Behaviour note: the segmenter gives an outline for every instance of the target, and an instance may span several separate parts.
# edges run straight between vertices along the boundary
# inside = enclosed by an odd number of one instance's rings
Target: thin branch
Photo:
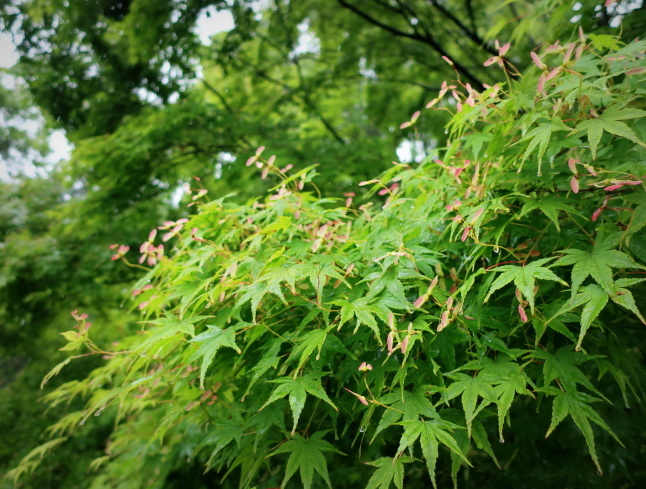
[[[485,43],[485,41],[478,35],[476,31],[470,29],[440,3],[436,0],[429,0],[444,16],[450,20],[468,37],[475,43],[483,49],[493,55],[498,55],[497,50]]]
[[[405,32],[383,23],[372,17],[367,14],[345,0],[337,0],[343,7],[350,10],[362,18],[370,23],[383,29],[397,36],[402,37],[408,38],[413,40],[425,42],[424,38],[418,34],[413,34]]]
[[[228,112],[233,114],[235,112],[233,108],[227,101],[225,97],[212,85],[203,78],[202,83],[204,87],[215,95],[216,95],[223,105]],[[243,133],[239,137],[247,146],[252,147],[250,142]]]
[[[304,96],[303,99],[306,104],[316,115],[324,126],[333,136],[336,140],[342,144],[348,144],[340,135],[327,119],[322,115],[318,109],[310,99],[306,96]]]
[[[432,92],[439,91],[441,87],[431,86],[417,81],[402,79],[398,78],[384,77],[377,75],[377,81],[383,82],[398,83],[411,85],[419,87]],[[360,76],[365,79],[372,80],[362,75],[361,75]]]
[[[302,90],[302,96],[303,100],[318,117],[326,128],[333,136],[336,140],[345,145],[347,143],[340,135],[328,120],[323,115],[311,99],[308,91],[305,85],[305,81],[298,58],[295,58],[294,63],[296,67],[300,85]]]
[[[473,0],[466,0],[465,5],[467,13],[471,26],[472,30],[477,33],[477,30],[473,5]]]
[[[427,32],[424,36],[417,32],[412,33],[403,31],[394,27],[384,23],[371,16],[345,0],[337,0],[340,5],[348,9],[368,22],[387,31],[396,36],[402,37],[421,42],[426,43],[442,56],[450,58],[449,53]],[[484,91],[484,85],[473,73],[458,61],[452,60],[457,71],[463,74],[471,82]]]
[[[519,25],[520,25],[521,21],[521,17],[518,13],[513,3],[509,3],[509,8],[515,20],[517,20]],[[526,33],[527,37],[529,40],[531,45],[536,46],[537,46],[537,43],[529,33]]]
[[[338,132],[319,110],[310,98],[304,85],[303,78],[297,58],[294,62],[298,72],[301,85],[298,89],[279,80],[275,79],[262,70],[241,59],[243,63],[255,72],[259,76],[275,84],[282,87],[292,93],[298,90],[297,96],[302,99],[305,104],[319,119],[328,132],[339,142],[345,145],[347,143]]]
[[[203,81],[201,81],[205,88],[217,96],[227,111],[232,112],[233,112],[233,108],[228,103],[222,94],[212,85],[204,79],[201,80]]]

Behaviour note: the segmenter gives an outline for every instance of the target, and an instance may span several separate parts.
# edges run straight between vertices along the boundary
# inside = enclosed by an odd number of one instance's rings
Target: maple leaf
[[[534,312],[534,291],[536,279],[556,281],[567,286],[567,283],[554,274],[551,270],[541,265],[543,265],[554,258],[544,258],[530,263],[524,266],[504,265],[496,268],[492,271],[500,274],[492,284],[484,300],[485,303],[495,291],[503,287],[513,281],[516,286],[529,303],[532,313]]]
[[[563,391],[552,387],[547,389],[540,389],[540,390],[554,395],[551,424],[546,434],[546,438],[552,433],[559,423],[569,415],[580,430],[584,436],[590,454],[600,475],[603,473],[596,453],[594,435],[590,421],[596,424],[610,434],[619,444],[623,445],[617,436],[599,415],[588,403],[596,400],[594,397],[577,391]]]
[[[450,400],[460,395],[465,416],[468,437],[471,438],[471,431],[472,423],[476,415],[485,407],[491,403],[498,403],[498,397],[494,388],[487,380],[487,376],[481,373],[474,377],[461,373],[455,373],[447,375],[455,381],[449,385],[444,394],[445,400]],[[478,398],[483,399],[478,407]]]
[[[601,116],[595,119],[589,119],[578,124],[573,133],[587,130],[588,140],[592,154],[593,160],[596,159],[596,155],[598,146],[604,131],[614,135],[626,138],[642,147],[646,147],[646,145],[639,139],[628,125],[621,121],[630,119],[643,117],[646,115],[646,111],[630,108],[624,108],[631,100],[624,100],[609,107],[603,112]]]
[[[646,321],[637,307],[635,300],[631,292],[624,288],[618,288],[615,295],[611,296],[612,300],[619,305],[629,310],[639,317],[639,318],[643,324],[646,324]]]
[[[319,474],[324,480],[328,487],[332,487],[329,477],[324,452],[334,452],[343,455],[345,455],[329,443],[321,438],[325,437],[326,431],[319,431],[306,438],[297,433],[292,439],[283,444],[271,454],[271,456],[283,453],[290,453],[287,463],[286,470],[281,486],[283,488],[299,469],[303,489],[311,489],[315,471]]]
[[[239,422],[229,421],[228,422],[215,424],[209,432],[209,435],[194,449],[194,455],[203,448],[214,446],[206,464],[207,470],[211,468],[215,465],[215,460],[217,456],[226,446],[235,441],[236,444],[239,445],[243,432],[243,427]]]
[[[525,203],[520,213],[521,217],[533,210],[538,208],[553,222],[558,232],[560,232],[559,217],[559,211],[563,211],[567,213],[582,216],[573,207],[563,201],[563,199],[552,196],[530,199],[529,201]]]
[[[633,214],[630,225],[626,231],[627,237],[626,241],[627,245],[630,241],[630,238],[635,235],[643,228],[646,226],[646,203],[642,203],[635,208]]]
[[[364,324],[374,331],[375,334],[380,345],[382,344],[380,337],[379,325],[373,315],[375,314],[387,312],[373,305],[368,305],[368,298],[363,297],[352,302],[341,300],[334,303],[341,306],[341,316],[338,328],[341,329],[342,325],[356,316],[357,321],[355,331],[356,332],[360,324]]]
[[[378,434],[386,428],[399,422],[402,418],[405,421],[417,420],[420,415],[430,418],[441,420],[435,408],[428,398],[425,394],[427,390],[428,386],[420,386],[412,392],[408,391],[388,393],[380,398],[379,402],[390,407],[390,409],[386,409],[379,423],[371,441],[371,444]]]
[[[293,351],[289,358],[299,356],[300,356],[299,363],[296,371],[295,376],[316,349],[318,349],[317,360],[320,356],[321,350],[327,337],[327,331],[324,329],[316,329],[305,334]]]
[[[283,340],[281,339],[276,339],[271,344],[270,348],[265,352],[256,365],[255,365],[249,370],[249,374],[252,374],[250,382],[242,398],[243,401],[253,386],[269,369],[277,367],[280,359],[279,357],[279,353]]]
[[[317,262],[311,263],[305,266],[303,270],[303,274],[307,274],[310,282],[316,291],[318,303],[322,302],[323,288],[329,279],[335,279],[343,281],[346,279],[334,266],[334,258],[327,256],[318,256]]]
[[[295,379],[290,377],[272,380],[271,382],[280,384],[271,394],[269,398],[260,409],[261,410],[268,405],[286,396],[288,397],[294,420],[292,435],[295,433],[298,421],[305,404],[307,394],[312,395],[324,401],[334,409],[338,410],[334,403],[330,400],[325,391],[322,387],[319,378],[313,372],[304,376]]]
[[[504,443],[503,431],[504,421],[510,409],[516,394],[521,394],[535,397],[527,388],[528,383],[535,390],[535,386],[523,370],[520,365],[515,362],[508,360],[505,355],[501,355],[495,361],[485,358],[482,361],[485,366],[479,374],[482,378],[492,384],[496,384],[494,390],[497,398],[499,429],[499,440]]]
[[[541,172],[540,167],[541,169],[540,163],[548,147],[551,137],[552,132],[570,130],[571,128],[565,125],[558,116],[554,116],[551,120],[552,121],[541,124],[526,134],[521,140],[522,141],[530,140],[521,160],[520,168],[533,151],[538,145],[539,176]]]
[[[482,450],[490,456],[498,468],[502,469],[498,460],[489,441],[487,433],[483,425],[478,420],[474,420],[472,427],[472,436],[477,448]],[[460,459],[455,452],[451,452],[451,457],[454,462],[460,462]],[[468,453],[465,449],[463,452]]]
[[[613,280],[611,268],[635,268],[646,269],[646,268],[638,264],[626,254],[617,250],[608,249],[606,241],[595,246],[592,252],[575,249],[561,250],[565,255],[558,260],[554,265],[561,266],[574,265],[571,274],[572,287],[571,285],[572,297],[576,295],[579,287],[589,275],[610,295],[615,295],[616,292]]]
[[[207,370],[212,362],[215,355],[220,348],[224,346],[232,348],[238,353],[242,353],[235,341],[235,333],[233,328],[228,328],[224,330],[216,326],[207,325],[208,330],[196,336],[190,342],[202,343],[196,352],[190,357],[189,362],[202,358],[203,360],[200,375],[200,386],[204,387],[204,378]]]
[[[466,463],[471,465],[462,453],[457,442],[449,432],[454,428],[461,428],[457,425],[441,420],[410,420],[399,423],[406,428],[402,435],[397,452],[397,457],[401,456],[406,448],[414,444],[417,439],[419,439],[423,455],[425,459],[428,471],[432,481],[433,487],[437,489],[436,479],[435,475],[436,469],[436,464],[439,453],[438,449],[440,442],[446,446]]]
[[[87,336],[77,331],[72,330],[60,333],[68,342],[64,347],[60,348],[61,351],[74,351],[79,349],[85,344],[87,340]]]
[[[57,365],[47,373],[41,382],[40,387],[41,391],[45,385],[50,379],[59,374],[62,369],[72,361],[72,357],[68,357]]]
[[[405,290],[402,283],[397,277],[397,270],[395,267],[388,268],[374,280],[370,284],[370,289],[366,297],[370,301],[383,292],[382,298],[378,302],[392,309],[401,309],[410,310],[410,304],[406,297]]]
[[[283,303],[287,303],[282,292],[280,283],[284,276],[283,274],[273,274],[269,277],[264,277],[251,285],[237,303],[238,306],[242,305],[248,301],[251,301],[252,315],[254,324],[256,321],[256,316],[258,307],[263,297],[269,292],[273,293],[280,298]],[[265,281],[260,280],[265,279]]]
[[[545,386],[549,386],[553,380],[558,379],[562,387],[567,391],[577,391],[577,385],[582,385],[603,399],[607,400],[599,390],[597,390],[587,377],[577,366],[591,359],[582,353],[572,351],[572,346],[561,347],[554,355],[545,350],[536,350],[531,353],[530,356],[544,360],[543,372]]]
[[[584,306],[581,313],[580,322],[581,327],[579,337],[575,347],[577,351],[581,348],[582,341],[589,327],[606,305],[609,299],[608,293],[601,287],[595,284],[591,284],[582,288],[574,298],[562,306],[560,310],[548,321],[549,325],[558,316],[574,309],[582,305]]]
[[[403,458],[394,458],[394,459],[383,457],[367,464],[378,467],[369,480],[366,489],[388,489],[394,481],[396,489],[403,489],[404,463],[408,463],[411,461],[409,457]]]

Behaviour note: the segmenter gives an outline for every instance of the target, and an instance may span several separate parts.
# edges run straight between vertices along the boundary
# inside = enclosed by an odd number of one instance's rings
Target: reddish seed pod
[[[603,211],[604,209],[604,207],[600,207],[594,211],[591,217],[591,221],[596,221]]]
[[[404,355],[405,354],[410,340],[410,335],[407,335],[402,342],[400,346],[401,347],[401,351]]]
[[[575,176],[573,176],[570,181],[570,185],[572,190],[575,194],[579,192],[579,181],[577,177]]]
[[[389,353],[393,353],[395,349],[393,345],[394,341],[394,335],[395,335],[394,331],[392,331],[388,334],[387,341],[387,348]]]

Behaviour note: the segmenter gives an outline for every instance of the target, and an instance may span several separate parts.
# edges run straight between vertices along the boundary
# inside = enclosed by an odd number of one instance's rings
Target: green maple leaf
[[[484,300],[485,303],[495,291],[503,287],[513,281],[516,286],[529,303],[532,313],[534,312],[534,291],[536,279],[556,281],[567,286],[567,283],[562,280],[552,272],[548,267],[541,266],[554,258],[546,258],[529,263],[524,266],[505,265],[495,268],[492,272],[500,274],[492,284]]]
[[[429,386],[420,386],[414,391],[392,392],[382,396],[379,400],[380,403],[391,407],[385,410],[375,432],[371,441],[372,442],[380,432],[392,425],[396,424],[403,418],[404,421],[411,421],[416,420],[421,416],[441,420],[435,408],[428,398],[425,394]]]
[[[77,350],[83,346],[87,340],[87,335],[72,330],[60,333],[68,342],[64,347],[60,348],[60,351],[73,351]]]
[[[289,403],[293,414],[294,422],[292,434],[295,433],[297,424],[308,394],[312,395],[324,401],[337,411],[338,409],[330,399],[322,387],[319,378],[315,374],[311,373],[295,379],[290,377],[273,380],[271,382],[280,384],[272,393],[269,398],[260,409],[261,410],[268,405],[288,395]]]
[[[401,456],[406,448],[414,444],[417,439],[419,439],[422,451],[433,486],[437,489],[436,479],[435,475],[436,469],[436,464],[439,453],[438,449],[440,442],[446,446],[466,463],[470,465],[469,461],[463,455],[457,442],[453,437],[450,432],[454,428],[460,427],[442,420],[417,420],[402,421],[400,424],[406,428],[402,435],[397,452],[397,457]]]
[[[563,306],[548,322],[551,323],[553,319],[562,314],[583,305],[580,322],[581,327],[578,340],[576,344],[576,350],[580,349],[582,341],[589,327],[606,305],[609,299],[608,293],[601,287],[595,284],[591,284],[582,288],[574,298]]]
[[[202,343],[194,354],[190,357],[189,362],[202,358],[203,360],[200,375],[200,386],[203,387],[204,379],[207,370],[212,362],[215,355],[220,348],[224,346],[232,348],[238,353],[242,353],[235,341],[235,334],[234,329],[228,328],[224,330],[216,326],[207,325],[208,331],[202,333],[191,340],[191,342]]]
[[[69,357],[64,360],[58,364],[50,371],[45,376],[41,382],[40,386],[41,390],[42,390],[47,382],[53,377],[59,374],[62,369],[68,364],[72,361],[72,357]]]
[[[385,312],[375,306],[368,304],[368,298],[363,297],[352,302],[341,300],[334,303],[341,306],[341,316],[338,328],[340,329],[343,324],[355,317],[357,321],[355,329],[355,333],[360,324],[364,324],[374,331],[380,346],[381,344],[379,327],[374,315],[383,312]]]
[[[577,391],[577,385],[582,385],[599,396],[607,400],[600,391],[599,392],[581,370],[576,366],[591,359],[582,353],[572,351],[572,346],[561,347],[554,355],[545,350],[534,350],[530,356],[544,360],[543,372],[544,374],[544,385],[549,386],[553,380],[558,379],[562,387],[567,391]]]
[[[385,270],[375,280],[365,279],[361,282],[370,282],[370,287],[366,297],[369,301],[377,297],[380,293],[384,292],[383,296],[380,302],[389,307],[396,309],[401,309],[410,310],[410,302],[407,300],[404,287],[398,276],[398,271],[396,267],[392,267]],[[420,255],[423,253],[420,251]]]
[[[646,324],[646,321],[639,310],[637,306],[634,298],[631,292],[626,289],[622,288],[618,288],[615,295],[611,296],[612,300],[619,305],[629,310],[639,317],[642,323]]]
[[[328,487],[332,487],[329,477],[324,452],[333,452],[344,455],[328,442],[322,439],[327,431],[322,431],[312,434],[309,438],[305,438],[299,434],[295,434],[294,438],[281,445],[278,449],[273,452],[271,456],[282,453],[290,453],[281,487],[285,487],[287,483],[298,470],[300,471],[301,482],[304,489],[311,489],[315,471],[319,474],[324,480]]]
[[[13,480],[16,485],[22,474],[31,473],[41,462],[44,459],[45,455],[66,441],[69,437],[59,437],[41,444],[37,447],[30,451],[27,455],[23,457],[19,465],[5,474],[5,478]]]
[[[495,385],[494,390],[497,398],[499,429],[499,438],[502,444],[504,442],[503,431],[504,422],[516,394],[528,395],[534,397],[532,393],[527,388],[528,383],[532,388],[536,388],[532,382],[522,369],[520,365],[515,362],[508,360],[504,355],[499,357],[495,361],[488,359],[483,359],[485,367],[479,374],[483,380]]]
[[[619,443],[623,445],[617,436],[592,407],[587,403],[596,401],[595,397],[576,391],[564,391],[553,388],[546,389],[541,389],[555,396],[553,403],[552,417],[550,426],[546,434],[546,438],[550,435],[560,422],[564,420],[568,415],[571,416],[574,422],[583,434],[591,456],[599,473],[602,474],[602,470],[596,453],[594,435],[590,421],[596,424],[607,432]]]
[[[473,440],[475,443],[477,448],[482,450],[490,456],[498,468],[502,469],[498,460],[489,441],[487,433],[483,425],[477,420],[473,420],[472,432]],[[459,459],[454,452],[451,452],[451,458],[457,462],[459,462]]]
[[[259,282],[266,282],[274,286],[283,282],[286,283],[290,290],[295,290],[296,281],[301,279],[303,277],[302,266],[300,265],[294,265],[288,267],[282,266],[274,268],[270,270],[258,279]],[[282,293],[276,295],[282,296]]]
[[[583,292],[578,299],[585,302],[581,315],[581,321],[580,319],[581,328],[576,347],[577,350],[580,349],[581,343],[585,335],[587,330],[591,324],[608,302],[608,295],[603,289],[595,285],[591,285],[584,288]]]
[[[627,238],[626,241],[627,245],[630,241],[630,238],[635,235],[643,228],[646,226],[646,203],[642,203],[634,209],[632,218],[630,222],[630,225],[626,231]]]
[[[334,264],[334,257],[319,255],[317,261],[309,264],[304,267],[303,273],[307,272],[310,282],[316,291],[318,303],[322,301],[323,288],[329,279],[335,279],[345,281],[345,278],[343,274],[339,273]]]
[[[596,159],[596,154],[598,146],[604,131],[614,135],[626,138],[635,143],[645,147],[646,145],[639,139],[628,125],[620,121],[636,118],[644,117],[646,111],[638,109],[624,108],[630,101],[628,100],[616,104],[607,108],[599,118],[584,121],[577,126],[574,133],[587,130],[588,141],[592,152],[593,160]]]
[[[324,329],[316,329],[305,334],[293,351],[290,356],[290,358],[300,356],[299,363],[296,371],[295,376],[316,349],[318,349],[317,360],[320,356],[321,350],[327,337],[327,331]]]
[[[394,481],[396,489],[403,489],[404,465],[402,464],[411,462],[409,458],[394,458],[394,459],[383,457],[375,461],[369,463],[369,464],[378,468],[369,480],[366,489],[388,489]]]
[[[270,292],[274,294],[280,298],[282,302],[286,304],[286,301],[282,292],[280,283],[284,276],[283,274],[272,274],[272,276],[267,278],[265,282],[260,280],[252,284],[238,302],[237,305],[240,306],[249,301],[251,301],[252,314],[254,324],[256,321],[256,316],[258,307],[263,297]]]
[[[151,328],[151,332],[149,337],[137,348],[142,352],[147,350],[154,344],[160,341],[174,336],[179,333],[193,336],[194,326],[199,320],[207,319],[207,316],[192,316],[190,322],[186,320],[181,321],[167,313],[167,317],[163,317],[153,320],[149,320],[148,324],[155,325],[155,329]]]
[[[640,397],[631,381],[631,377],[619,368],[609,361],[604,359],[600,359],[596,361],[599,368],[599,378],[602,378],[606,373],[610,373],[617,383],[622,393],[622,394],[626,408],[630,408],[630,405],[628,397],[628,388],[636,398],[640,398]]]
[[[552,221],[559,232],[560,232],[559,218],[559,212],[562,211],[571,214],[582,215],[573,208],[573,207],[566,203],[561,198],[550,196],[552,197],[543,197],[535,199],[532,199],[524,204],[519,216],[521,217],[538,208]]]
[[[611,268],[637,268],[644,269],[646,268],[638,264],[626,254],[617,250],[606,249],[605,245],[601,243],[590,252],[577,249],[561,250],[565,255],[556,262],[554,266],[561,266],[574,265],[571,273],[572,289],[572,297],[575,297],[579,287],[589,275],[610,295],[616,295],[615,286],[613,280]]]
[[[226,423],[220,423],[213,425],[208,436],[194,449],[194,455],[198,453],[202,448],[213,446],[213,448],[206,464],[207,470],[211,468],[215,465],[216,457],[226,446],[235,441],[239,445],[243,432],[243,427],[239,422],[229,421]]]
[[[273,341],[270,347],[263,355],[258,363],[249,370],[249,374],[252,374],[250,382],[242,398],[243,401],[253,386],[269,369],[277,367],[280,359],[279,354],[283,340],[278,338]]]
[[[455,381],[449,385],[444,394],[445,400],[450,400],[461,395],[462,406],[464,410],[468,437],[471,438],[471,429],[472,423],[476,415],[485,407],[491,403],[498,403],[498,397],[492,384],[488,382],[488,376],[482,372],[474,377],[461,373],[449,374],[449,377]],[[478,398],[483,399],[478,407]]]
[[[570,128],[564,124],[558,116],[554,116],[550,122],[544,123],[533,129],[523,137],[521,141],[530,140],[521,160],[521,168],[526,159],[530,156],[530,155],[538,145],[539,174],[540,176],[540,163],[548,147],[551,137],[552,132],[570,130]]]

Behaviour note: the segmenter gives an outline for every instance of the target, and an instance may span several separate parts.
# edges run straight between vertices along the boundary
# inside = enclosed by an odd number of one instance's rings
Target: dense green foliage
[[[646,199],[645,194],[644,41],[621,42],[607,25],[622,12],[616,4],[596,11],[594,2],[580,6],[582,31],[565,1],[513,2],[509,9],[477,2],[412,2],[339,2],[341,8],[326,10],[317,2],[293,2],[264,10],[244,2],[232,3],[236,29],[213,39],[218,56],[198,44],[189,28],[206,2],[126,2],[93,9],[79,0],[62,16],[63,2],[25,2],[20,9],[3,7],[4,22],[23,22],[23,61],[19,67],[40,107],[66,129],[78,148],[47,180],[30,179],[3,185],[2,370],[7,372],[3,413],[2,465],[13,467],[3,484],[33,487],[318,487],[458,487],[631,487],[643,483],[643,348]],[[423,152],[415,161],[391,162],[401,140]],[[319,48],[294,55],[304,29],[318,39]],[[625,17],[626,40],[641,20],[638,10]],[[142,23],[151,7],[174,22]],[[188,84],[196,58],[205,72],[201,84]],[[45,365],[59,364],[44,379],[42,403],[35,401]],[[134,95],[143,87],[160,98],[152,103]],[[54,84],[67,96],[48,97]],[[190,182],[179,206],[172,200]],[[166,60],[176,71],[164,79]]]

